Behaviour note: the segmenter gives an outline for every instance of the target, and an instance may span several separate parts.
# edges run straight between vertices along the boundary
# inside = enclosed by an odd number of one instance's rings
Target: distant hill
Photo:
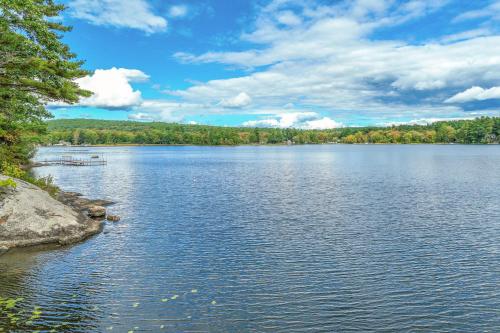
[[[297,144],[316,143],[398,143],[402,144],[417,143],[447,143],[482,144],[499,143],[500,135],[500,117],[484,117],[471,120],[445,121],[426,125],[406,125],[386,127],[351,127],[321,130],[310,130],[271,128],[226,127],[201,125],[192,125],[173,123],[78,119],[48,120],[48,132],[43,139],[44,144],[53,144],[63,141],[75,144],[105,145],[120,144],[178,144],[211,145],[272,144],[293,143]]]

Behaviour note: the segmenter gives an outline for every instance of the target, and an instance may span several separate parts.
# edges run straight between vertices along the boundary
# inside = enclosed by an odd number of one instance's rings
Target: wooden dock
[[[103,157],[102,155],[100,156],[95,155],[88,158],[76,158],[72,156],[63,156],[57,159],[40,161],[38,163],[43,166],[55,165],[74,166],[92,166],[107,165],[107,161]]]

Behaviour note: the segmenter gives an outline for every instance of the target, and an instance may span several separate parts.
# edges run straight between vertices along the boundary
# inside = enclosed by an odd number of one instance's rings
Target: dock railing
[[[40,164],[45,165],[54,165],[75,166],[90,166],[107,165],[107,160],[101,155],[93,155],[87,158],[76,158],[70,155],[64,155],[59,158],[50,160],[48,159],[39,162]]]

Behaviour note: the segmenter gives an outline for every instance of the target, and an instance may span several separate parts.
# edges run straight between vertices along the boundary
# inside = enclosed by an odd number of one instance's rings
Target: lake
[[[19,298],[10,317],[0,311],[0,325],[5,331],[22,332],[33,330],[60,332],[313,332],[500,332],[500,146],[424,145],[307,145],[303,146],[180,147],[56,147],[40,149],[37,159],[73,154],[103,154],[109,163],[105,166],[81,167],[49,166],[35,169],[38,176],[52,175],[61,189],[80,192],[91,198],[104,198],[118,202],[108,210],[123,219],[115,224],[107,223],[103,233],[77,245],[55,249],[37,249],[14,251],[0,257],[0,297],[7,299]]]

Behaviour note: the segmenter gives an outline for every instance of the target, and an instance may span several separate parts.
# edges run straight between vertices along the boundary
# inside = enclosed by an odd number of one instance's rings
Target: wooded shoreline
[[[132,143],[128,144],[107,144],[85,145],[43,145],[40,147],[66,147],[83,148],[87,147],[90,148],[123,147],[237,147],[246,146],[250,147],[273,146],[288,146],[293,145],[297,146],[308,145],[372,145],[376,146],[383,145],[446,145],[469,146],[475,146],[473,145],[481,146],[488,145],[495,146],[500,145],[498,142],[490,143],[372,143],[369,142],[365,143],[315,143],[289,144],[284,143],[262,144],[247,144],[225,145],[218,144],[214,145],[188,144],[136,144]]]
[[[338,143],[355,144],[491,144],[500,143],[500,117],[493,118],[484,117],[471,120],[444,121],[425,125],[404,125],[385,127],[346,127],[320,130],[287,128],[268,128],[228,127],[201,125],[192,125],[173,123],[98,120],[80,119],[56,120],[47,122],[49,131],[41,138],[41,143],[45,145],[59,144],[64,145],[114,146],[119,145],[127,146],[140,145],[186,145],[215,146],[287,144],[334,144]]]

